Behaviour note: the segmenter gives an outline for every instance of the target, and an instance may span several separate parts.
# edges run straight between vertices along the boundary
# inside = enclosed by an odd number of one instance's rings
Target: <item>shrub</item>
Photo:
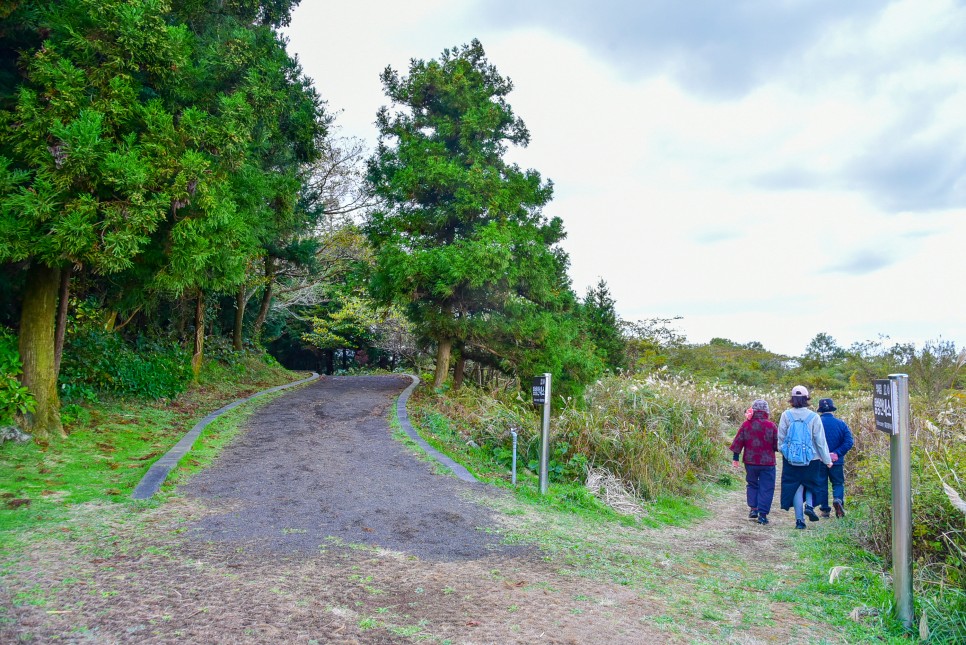
[[[60,376],[61,390],[66,400],[93,400],[99,392],[153,399],[172,398],[186,389],[191,375],[189,353],[177,344],[154,340],[139,339],[133,345],[126,343],[119,335],[91,326],[80,329],[67,338]]]
[[[666,493],[687,493],[700,481],[715,479],[720,475],[730,437],[726,437],[727,418],[737,419],[748,404],[724,403],[719,396],[693,393],[693,387],[671,379],[636,380],[628,376],[609,376],[588,387],[581,400],[566,399],[551,423],[551,457],[548,466],[550,480],[555,482],[584,481],[589,466],[602,467],[620,477],[643,499],[653,499]],[[539,416],[523,393],[487,393],[471,387],[465,387],[458,391],[441,394],[426,402],[440,411],[461,429],[462,441],[471,440],[490,454],[494,465],[508,469],[512,458],[511,427],[518,431],[518,463],[534,471],[538,469],[541,426]]]
[[[573,456],[582,455],[590,465],[606,468],[634,488],[640,497],[651,500],[668,493],[685,494],[691,492],[696,482],[718,478],[727,444],[727,415],[721,415],[715,406],[690,387],[691,396],[680,396],[685,390],[679,380],[652,378],[642,380],[621,376],[603,378],[588,388],[581,406],[571,403],[559,416],[557,438],[569,444]]]
[[[914,579],[917,593],[924,592],[923,606],[928,608],[930,628],[937,642],[962,642],[966,637],[966,623],[962,619],[966,601],[966,517],[942,485],[948,485],[955,494],[962,495],[966,486],[961,474],[966,472],[966,401],[954,393],[947,398],[945,405],[934,419],[927,418],[924,405],[917,399],[912,400],[911,423],[911,466]],[[847,458],[847,490],[866,510],[856,528],[856,536],[864,545],[887,559],[891,557],[891,480],[888,436],[874,428],[869,399],[865,397],[849,403],[844,411],[839,403],[840,413],[852,428],[857,443]]]
[[[22,371],[22,365],[19,354],[16,335],[4,328],[0,328],[0,426],[13,424],[16,418],[34,410],[36,404],[33,397],[17,378]]]

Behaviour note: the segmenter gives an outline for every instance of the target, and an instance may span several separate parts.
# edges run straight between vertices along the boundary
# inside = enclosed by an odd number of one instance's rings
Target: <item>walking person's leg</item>
[[[801,529],[805,529],[804,514],[804,486],[800,485],[794,495],[793,504],[796,520],[796,528]]]
[[[810,521],[819,521],[819,517],[815,512],[814,507],[814,503],[821,495],[820,491],[817,487],[818,482],[822,481],[818,467],[821,467],[822,471],[827,469],[820,461],[814,460],[808,466],[809,475],[808,482],[804,487],[804,503],[803,511]]]
[[[818,495],[814,505],[820,508],[823,517],[828,517],[831,509],[829,502],[829,496],[830,474],[827,468],[820,469],[821,484],[817,492]]]
[[[767,516],[770,512],[774,496],[776,480],[776,468],[773,466],[759,466],[758,512],[759,522],[763,524],[768,523]]]
[[[757,467],[745,463],[746,477],[746,501],[749,508],[749,518],[757,518],[758,514],[758,507],[759,487]]]
[[[815,513],[813,501],[816,496],[811,489],[806,488],[804,493],[803,506],[803,513],[808,517],[810,521],[819,521],[819,516]]]
[[[835,509],[835,513],[838,518],[844,517],[844,464],[835,464],[829,470],[828,476],[832,486],[833,494],[833,505]]]

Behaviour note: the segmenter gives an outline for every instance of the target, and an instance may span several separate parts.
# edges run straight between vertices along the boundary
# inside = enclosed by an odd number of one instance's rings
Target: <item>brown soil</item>
[[[635,540],[667,574],[645,589],[589,574],[532,546],[506,546],[502,535],[527,519],[497,512],[504,492],[439,474],[388,435],[387,408],[408,381],[397,377],[330,378],[279,399],[259,411],[214,466],[192,480],[162,507],[135,510],[123,505],[86,507],[54,536],[37,536],[35,548],[7,566],[0,591],[0,642],[189,643],[404,643],[408,642],[501,643],[810,642],[816,628],[782,604],[768,601],[769,588],[750,588],[762,598],[756,609],[768,619],[750,622],[740,608],[723,606],[694,612],[680,609],[712,585],[741,586],[760,574],[775,573],[783,585],[795,579],[795,563],[788,561],[794,521],[775,511],[771,527],[760,527],[747,520],[741,489],[711,501],[711,517],[695,526],[635,531]],[[822,630],[827,641],[839,640],[834,632]]]

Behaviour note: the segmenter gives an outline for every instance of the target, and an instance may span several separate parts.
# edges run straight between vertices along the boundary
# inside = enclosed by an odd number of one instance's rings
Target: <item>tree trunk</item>
[[[59,376],[61,362],[65,338],[68,308],[69,287],[72,273],[72,265],[68,264],[66,268],[61,270],[59,295],[55,334],[55,361],[54,365],[55,379]]]
[[[433,387],[436,388],[441,387],[448,374],[450,357],[453,343],[452,339],[447,338],[438,341],[438,346],[436,362],[436,368]]]
[[[195,317],[194,351],[191,363],[194,383],[198,382],[203,359],[203,349],[205,333],[205,322],[204,317],[205,309],[204,302],[205,300],[203,290],[198,289]]]
[[[23,367],[22,382],[36,400],[36,410],[26,416],[26,430],[42,441],[52,438],[66,437],[60,417],[55,354],[55,330],[57,311],[57,298],[60,279],[59,270],[36,263],[29,269],[21,314],[19,336],[19,349]]]
[[[461,353],[454,366],[454,376],[453,389],[458,390],[461,386],[464,378],[464,374],[466,359]]]
[[[275,259],[269,256],[265,258],[264,272],[266,283],[259,311],[253,326],[253,339],[260,343],[261,329],[267,317],[272,298],[275,272]]]
[[[243,350],[243,339],[242,335],[244,315],[247,302],[247,291],[245,285],[241,285],[236,298],[236,308],[233,333],[233,348],[237,351]]]

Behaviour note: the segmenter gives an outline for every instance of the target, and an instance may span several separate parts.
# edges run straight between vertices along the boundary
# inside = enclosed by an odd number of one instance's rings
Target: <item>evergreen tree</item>
[[[54,330],[60,272],[70,265],[84,265],[99,273],[112,273],[130,267],[175,200],[185,199],[204,182],[204,165],[199,158],[210,133],[202,115],[191,112],[177,116],[158,99],[157,89],[177,84],[177,70],[187,62],[188,34],[183,27],[167,23],[158,1],[68,0],[57,3],[24,3],[8,18],[44,40],[34,49],[25,51],[19,63],[18,78],[7,86],[13,93],[4,96],[0,118],[0,260],[18,262],[28,269],[20,322],[20,349],[24,364],[23,382],[37,398],[37,409],[27,425],[40,437],[62,435],[54,358]]]
[[[38,437],[63,434],[59,418],[53,333],[61,271],[77,266],[96,276],[129,272],[123,283],[141,289],[197,295],[196,365],[200,363],[205,292],[232,289],[243,281],[249,261],[280,228],[296,226],[297,164],[314,158],[314,142],[324,128],[319,100],[273,28],[287,22],[294,1],[184,0],[171,6],[163,0],[68,0],[56,3],[23,3],[14,10],[0,34],[6,53],[16,45],[22,53],[17,66],[0,65],[0,258],[28,268],[20,324],[20,349],[24,360],[23,381],[37,399],[37,411],[27,424]]]
[[[626,363],[626,343],[621,330],[621,322],[616,311],[616,302],[612,297],[605,281],[601,278],[597,285],[589,288],[583,302],[582,308],[584,323],[593,343],[607,368],[614,370],[624,368]]]
[[[385,203],[371,215],[366,230],[377,254],[372,290],[380,300],[403,304],[419,335],[431,340],[437,347],[435,386],[439,386],[447,375],[451,351],[479,332],[489,319],[522,296],[537,303],[553,299],[562,262],[552,247],[564,237],[560,220],[543,218],[540,210],[551,198],[553,187],[534,170],[523,171],[503,158],[509,144],[527,146],[530,134],[504,99],[513,87],[487,60],[481,44],[475,40],[468,45],[445,51],[437,61],[412,60],[407,77],[387,68],[381,76],[386,94],[401,110],[392,113],[385,107],[378,112],[379,146],[369,165],[369,179],[373,190]]]

